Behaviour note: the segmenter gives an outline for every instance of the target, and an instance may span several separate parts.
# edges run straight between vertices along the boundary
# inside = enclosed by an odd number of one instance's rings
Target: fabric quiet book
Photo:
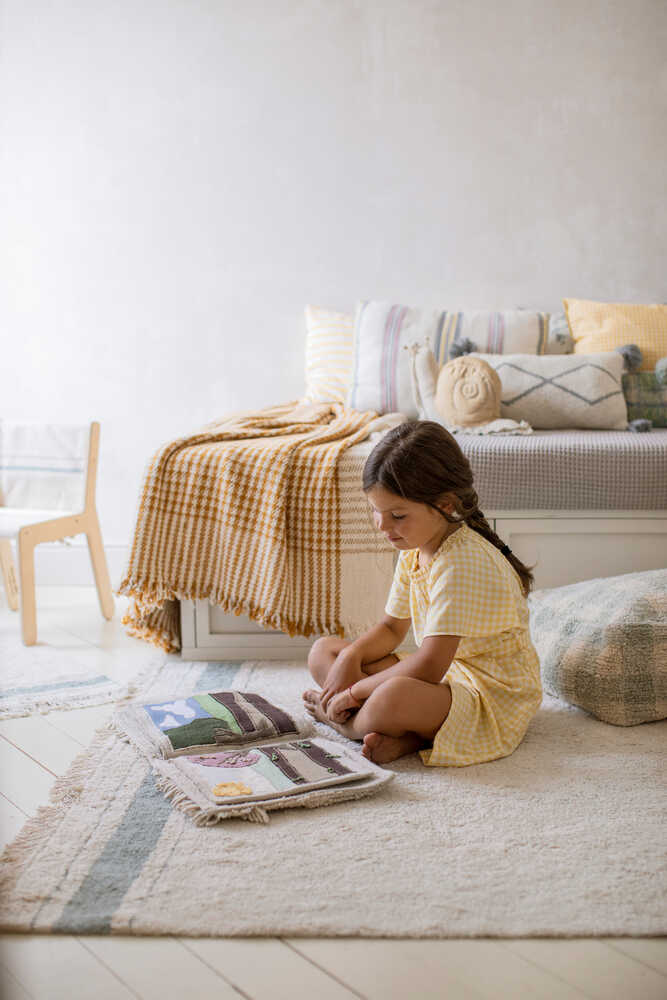
[[[197,694],[168,702],[129,706],[117,712],[113,726],[150,758],[159,786],[178,808],[187,813],[197,825],[207,825],[234,816],[268,823],[267,810],[297,806],[315,807],[347,798],[359,798],[371,794],[394,777],[347,744],[314,736],[314,725],[301,716],[296,718],[256,693],[233,691]]]

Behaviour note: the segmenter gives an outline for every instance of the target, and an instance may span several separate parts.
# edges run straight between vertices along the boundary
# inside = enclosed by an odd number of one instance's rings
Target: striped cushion
[[[388,302],[364,301],[358,305],[355,318],[352,382],[347,400],[348,407],[358,410],[374,410],[380,413],[399,411],[410,417],[417,417],[417,408],[414,400],[407,347],[414,343],[423,343],[428,339],[440,364],[449,360],[452,344],[469,337],[478,350],[495,354],[517,353],[544,354],[547,342],[548,314],[516,309],[498,312],[478,311],[456,312],[427,309],[416,309]]]
[[[310,305],[305,308],[307,334],[306,345],[306,388],[305,399],[310,402],[333,402],[344,403],[348,393],[351,377],[354,316]]]
[[[627,344],[636,344],[642,351],[643,359],[641,371],[653,370],[657,361],[667,354],[667,305],[644,305],[603,303],[592,301],[572,299],[563,299],[575,346],[574,353],[589,353],[612,350]]]

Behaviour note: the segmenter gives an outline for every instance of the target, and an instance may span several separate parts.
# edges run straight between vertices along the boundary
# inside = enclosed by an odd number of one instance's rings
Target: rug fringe
[[[190,818],[196,826],[211,826],[222,822],[227,819],[236,818],[244,819],[250,822],[269,824],[269,816],[266,810],[255,804],[232,806],[203,808],[198,805],[169,778],[156,774],[156,785],[175,808],[182,812]]]
[[[62,701],[57,694],[42,697],[30,708],[13,709],[11,701],[5,703],[0,710],[0,720],[38,715],[45,715],[57,711],[92,707],[105,704],[114,705],[123,704],[139,694],[143,688],[153,681],[165,665],[165,661],[161,660],[142,668],[131,680],[124,682],[109,678],[109,684],[100,685],[100,690],[92,690],[88,693],[82,693],[76,696],[66,695]],[[16,701],[22,701],[21,696]]]
[[[51,789],[49,797],[50,804],[38,807],[36,814],[28,819],[13,841],[7,845],[0,855],[0,868],[9,867],[9,872],[3,878],[3,894],[7,894],[10,887],[20,875],[21,869],[19,865],[28,862],[31,854],[43,846],[52,835],[52,823],[56,821],[63,815],[63,811],[79,798],[83,791],[86,783],[98,765],[94,755],[111,737],[106,723],[95,732],[90,745],[77,756],[65,774],[58,777]]]

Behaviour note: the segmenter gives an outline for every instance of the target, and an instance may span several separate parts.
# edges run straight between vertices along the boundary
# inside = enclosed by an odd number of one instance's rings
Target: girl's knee
[[[309,652],[307,660],[308,665],[311,675],[315,676],[315,672],[321,671],[322,667],[328,667],[333,661],[337,655],[342,645],[340,638],[333,636],[322,636],[314,642]]]
[[[398,706],[405,704],[405,700],[410,696],[410,688],[412,684],[412,678],[400,676],[389,678],[376,688],[365,704],[374,714],[378,713],[384,717],[394,715]]]
[[[382,701],[394,704],[398,702],[403,702],[406,698],[410,696],[411,691],[414,687],[415,682],[413,678],[405,676],[390,677],[377,688],[373,694],[382,695]]]

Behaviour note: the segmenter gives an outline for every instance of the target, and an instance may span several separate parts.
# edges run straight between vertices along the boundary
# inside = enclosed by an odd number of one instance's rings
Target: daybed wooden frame
[[[554,587],[583,580],[667,566],[667,511],[511,511],[495,511],[487,515],[497,532],[527,564],[537,563],[534,571],[536,588]],[[290,637],[278,632],[263,629],[246,618],[226,615],[206,601],[183,601],[181,605],[182,655],[184,659],[215,661],[229,659],[303,659],[314,638]]]

